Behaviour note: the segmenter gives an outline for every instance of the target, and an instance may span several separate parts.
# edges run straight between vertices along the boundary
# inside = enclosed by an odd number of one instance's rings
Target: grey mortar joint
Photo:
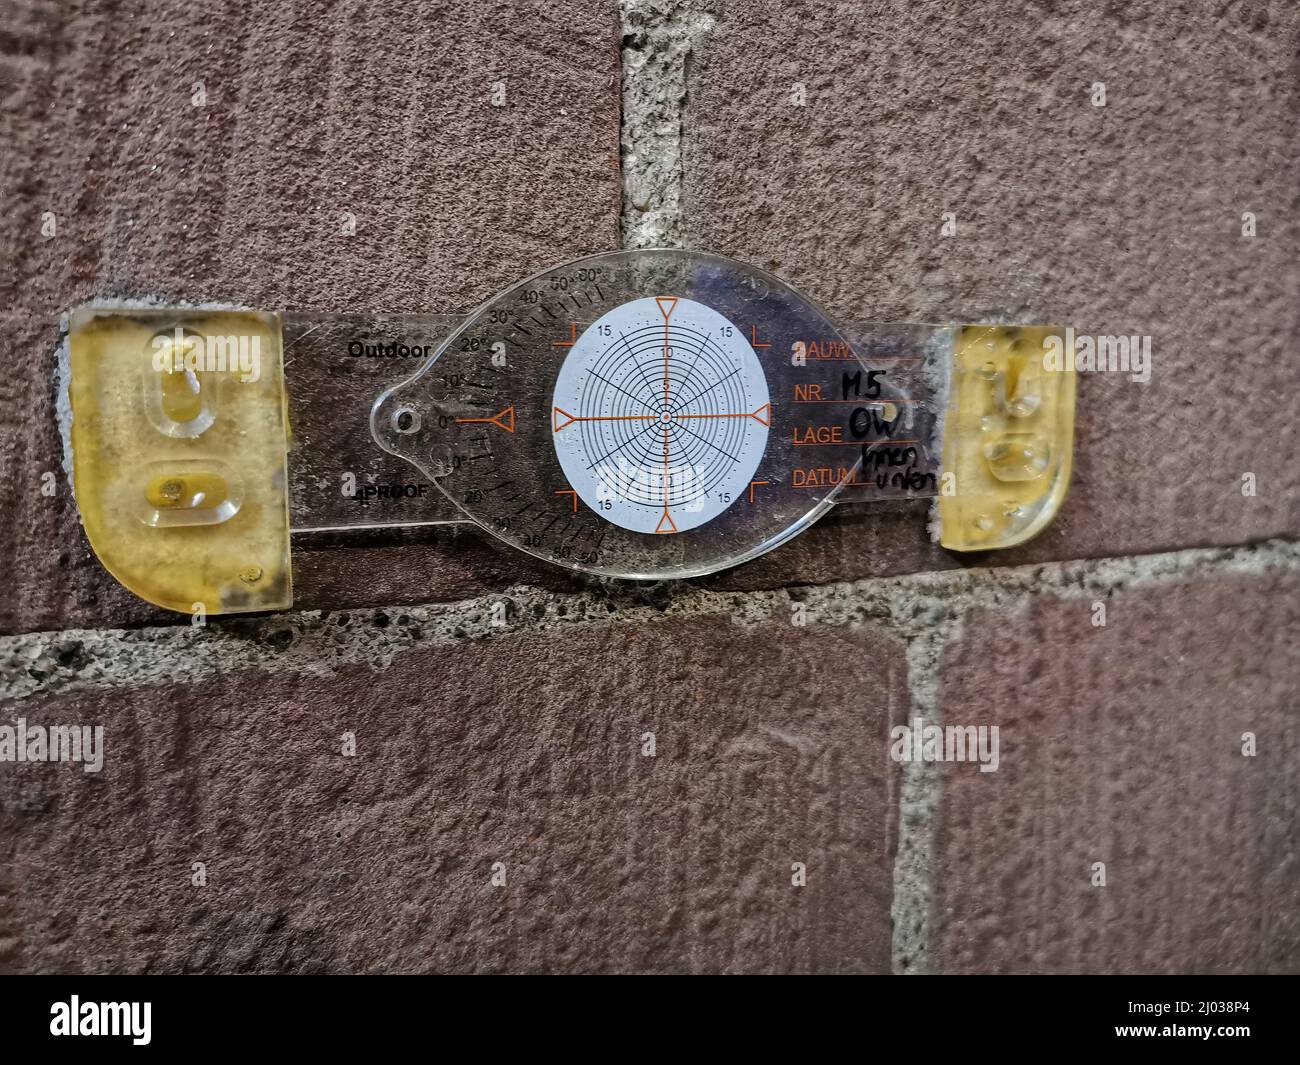
[[[384,670],[398,654],[416,648],[451,648],[470,641],[523,633],[542,634],[590,625],[651,625],[673,620],[718,619],[740,626],[791,621],[793,604],[802,603],[810,623],[885,629],[908,641],[921,640],[913,654],[916,690],[925,692],[940,650],[923,641],[957,639],[969,611],[1020,609],[1044,591],[1067,597],[1102,598],[1131,587],[1174,582],[1191,575],[1259,575],[1280,572],[1300,573],[1300,542],[1275,540],[1259,544],[1220,549],[1191,549],[1168,554],[987,569],[954,570],[753,592],[718,592],[687,584],[597,586],[580,592],[557,593],[524,586],[456,602],[329,612],[297,611],[266,617],[209,618],[206,626],[180,624],[125,630],[68,630],[0,636],[0,699],[20,700],[43,691],[72,691],[173,683],[178,675],[197,681],[246,667],[306,676],[326,676],[338,669],[361,666]],[[494,624],[501,612],[493,607],[506,603],[505,625]]]
[[[708,33],[716,23],[709,4],[699,0],[620,0],[622,117],[621,124],[621,162],[623,194],[621,231],[624,248],[681,247],[683,115],[687,96],[690,59],[700,37]]]
[[[907,762],[900,767],[898,838],[893,871],[893,898],[891,904],[891,960],[894,973],[923,975],[931,972],[931,918],[934,895],[933,872],[942,784],[941,768],[935,763]],[[922,718],[926,724],[942,725],[938,678],[944,648],[959,634],[961,620],[944,616],[931,629],[909,635],[905,651],[911,719]]]

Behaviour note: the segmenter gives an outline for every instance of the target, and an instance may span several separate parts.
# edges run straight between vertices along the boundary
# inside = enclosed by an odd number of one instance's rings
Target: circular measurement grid
[[[680,533],[713,520],[746,493],[765,452],[772,413],[765,373],[741,328],[708,306],[683,297],[661,296],[632,300],[605,313],[572,342],[557,379],[551,411],[552,439],[562,470],[583,503],[606,520],[637,533],[660,535]]]

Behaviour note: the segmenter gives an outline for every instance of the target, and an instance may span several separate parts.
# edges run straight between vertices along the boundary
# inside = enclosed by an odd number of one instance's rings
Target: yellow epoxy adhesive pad
[[[956,330],[943,441],[943,481],[939,498],[942,546],[955,550],[967,551],[1005,548],[1029,539],[1049,523],[1065,497],[1071,473],[1076,374],[1072,368],[1051,371],[1043,367],[1048,338],[1061,335],[1051,327],[969,326]]]
[[[99,560],[122,584],[152,604],[187,613],[228,613],[280,609],[292,602],[286,467],[287,427],[280,321],[278,315],[244,311],[113,309],[84,308],[73,313],[68,327],[70,438],[74,488],[87,536]]]

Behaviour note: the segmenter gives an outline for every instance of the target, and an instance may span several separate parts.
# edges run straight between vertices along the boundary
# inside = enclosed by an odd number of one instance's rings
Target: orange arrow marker
[[[752,412],[744,413],[718,413],[674,415],[674,420],[693,420],[731,418],[753,418],[765,426],[771,426],[771,404],[767,403]]]
[[[596,416],[573,416],[561,408],[553,407],[553,432],[558,432],[575,422],[626,421],[659,421],[659,416],[654,414],[638,415]]]
[[[487,424],[495,426],[513,434],[515,430],[515,408],[511,406],[506,408],[489,418],[460,418],[455,420],[457,424]]]

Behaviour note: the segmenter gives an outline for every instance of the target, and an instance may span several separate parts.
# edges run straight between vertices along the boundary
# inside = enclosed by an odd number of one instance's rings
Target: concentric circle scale
[[[553,442],[560,466],[581,502],[615,525],[637,532],[664,535],[679,534],[710,522],[744,496],[765,453],[771,421],[771,404],[763,367],[741,329],[708,306],[680,296],[640,297],[614,308],[592,323],[573,344],[559,372],[552,405]]]
[[[698,252],[646,250],[607,253],[556,267],[511,287],[478,309],[413,377],[379,396],[371,413],[371,431],[381,446],[419,466],[468,517],[510,545],[563,566],[611,576],[652,579],[706,574],[762,554],[799,532],[826,511],[859,467],[860,443],[825,422],[833,408],[816,397],[860,387],[862,367],[830,319],[805,297],[771,274],[722,257]]]

